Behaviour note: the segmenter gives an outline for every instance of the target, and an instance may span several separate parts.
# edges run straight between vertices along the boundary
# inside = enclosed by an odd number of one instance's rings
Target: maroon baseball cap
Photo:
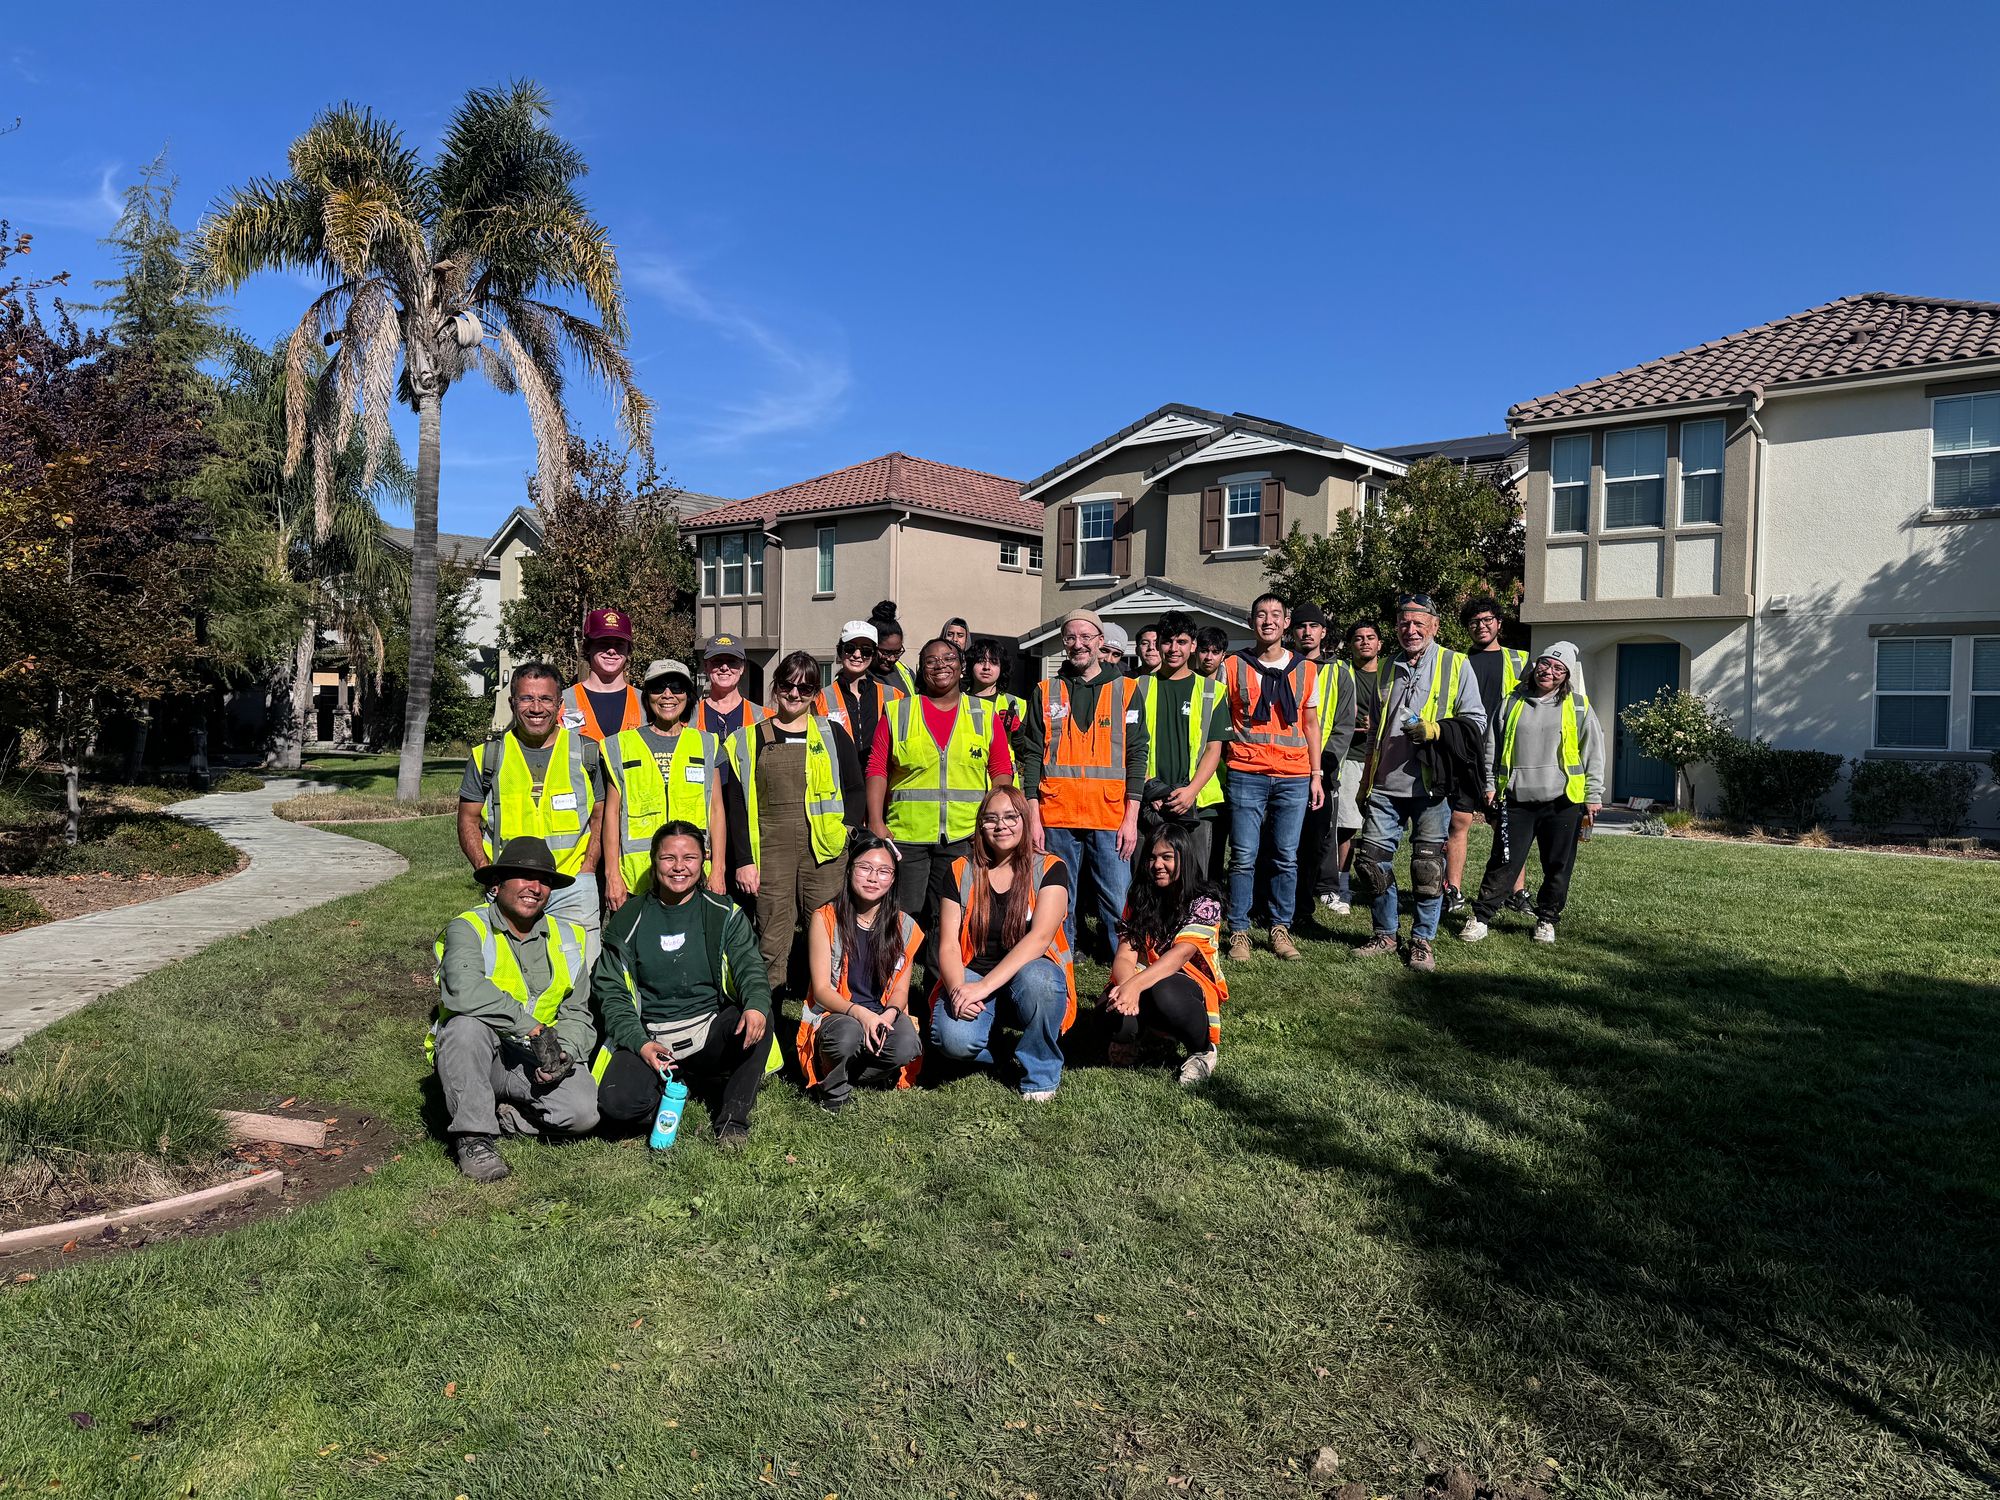
[[[634,639],[629,616],[617,609],[598,609],[587,614],[584,632],[584,640],[616,639],[629,643]]]

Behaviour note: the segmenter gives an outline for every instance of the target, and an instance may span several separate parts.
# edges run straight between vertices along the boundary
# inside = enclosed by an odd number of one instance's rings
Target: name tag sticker
[[[661,935],[660,942],[662,950],[669,953],[678,951],[684,946],[686,939],[686,934],[677,933]]]
[[[706,782],[706,765],[690,764],[684,768],[684,780],[690,783],[701,784]]]
[[[558,811],[572,811],[577,809],[577,796],[573,793],[565,793],[554,796],[551,803],[552,809]]]
[[[1125,722],[1128,724],[1136,724],[1141,717],[1139,709],[1128,709],[1125,714]]]
[[[1051,704],[1047,711],[1047,717],[1052,721],[1060,720],[1067,717],[1069,710],[1065,704]]]
[[[584,716],[581,710],[567,712],[562,715],[560,722],[564,727],[572,729],[580,727],[584,721]]]

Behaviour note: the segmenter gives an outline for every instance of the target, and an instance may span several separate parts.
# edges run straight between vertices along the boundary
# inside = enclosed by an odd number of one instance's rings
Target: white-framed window
[[[1015,569],[1022,567],[1022,543],[1010,540],[1003,540],[1000,544],[1000,566],[1004,568]]]
[[[1947,509],[2000,506],[2000,391],[1933,399],[1933,463],[1931,501],[1934,508]]]
[[[2000,636],[1973,637],[1972,654],[1969,748],[1975,750],[2000,749]]]
[[[838,670],[838,663],[830,660],[822,660],[817,662],[821,689],[825,689],[833,684]]]
[[[1604,529],[1655,528],[1664,526],[1666,428],[1658,427],[1613,430],[1605,433],[1604,454],[1605,490]]]
[[[1225,549],[1254,548],[1260,545],[1263,479],[1258,478],[1232,480],[1225,485],[1223,545]]]
[[[1030,572],[1040,573],[1043,567],[1043,543],[1038,540],[1028,544],[1027,553],[1027,567]]]
[[[1681,491],[1680,522],[1684,526],[1720,524],[1722,517],[1722,475],[1727,425],[1721,418],[1682,423],[1680,430]]]
[[[1085,501],[1077,506],[1077,577],[1106,577],[1112,574],[1114,556],[1113,543],[1114,501]]]
[[[728,533],[720,537],[719,597],[741,597],[744,592],[745,560],[745,536],[740,533]]]
[[[1587,433],[1555,438],[1552,447],[1551,463],[1552,497],[1550,529],[1553,534],[1587,534],[1589,527],[1591,468],[1591,438]]]
[[[1943,750],[1949,748],[1953,638],[1883,638],[1876,641],[1875,694],[1875,744],[1877,748]]]
[[[836,529],[831,526],[816,527],[816,593],[829,595],[835,591],[834,551],[835,547]]]
[[[748,533],[747,540],[748,573],[747,591],[750,596],[761,596],[764,592],[764,570],[766,539],[761,531]]]
[[[701,595],[706,598],[719,597],[718,570],[719,544],[717,536],[707,535],[701,539]]]

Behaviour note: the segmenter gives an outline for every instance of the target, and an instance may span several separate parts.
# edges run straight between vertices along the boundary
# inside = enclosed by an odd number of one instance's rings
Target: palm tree
[[[442,399],[455,381],[476,367],[500,390],[523,395],[536,444],[542,492],[560,494],[569,482],[569,427],[563,403],[565,354],[616,396],[620,425],[633,445],[649,452],[651,410],[622,348],[627,326],[615,252],[575,186],[588,169],[579,151],[548,128],[549,104],[541,88],[524,80],[496,90],[470,90],[455,111],[434,164],[425,167],[394,125],[351,103],[328,110],[289,148],[289,177],[253,180],[220,200],[199,229],[192,268],[199,286],[234,289],[261,269],[293,269],[323,276],[329,288],[312,302],[290,338],[287,365],[287,473],[311,454],[315,496],[327,506],[334,460],[360,425],[370,462],[391,447],[390,407],[399,398],[417,412],[419,434],[413,505],[408,696],[397,789],[402,801],[418,796],[429,707],[437,600],[437,539]],[[309,357],[316,341],[338,349],[323,378],[313,380]],[[549,299],[553,294],[581,298],[598,322]]]

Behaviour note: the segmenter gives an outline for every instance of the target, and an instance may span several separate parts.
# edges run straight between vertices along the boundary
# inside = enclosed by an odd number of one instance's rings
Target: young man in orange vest
[[[1230,811],[1229,960],[1239,962],[1250,959],[1249,917],[1259,858],[1268,825],[1271,844],[1269,895],[1271,949],[1281,959],[1297,961],[1301,956],[1290,934],[1298,893],[1298,859],[1306,814],[1323,804],[1318,713],[1320,677],[1314,664],[1282,644],[1291,613],[1279,595],[1266,593],[1253,602],[1250,615],[1253,645],[1226,658],[1221,669],[1234,737],[1224,750]]]
[[[585,678],[565,690],[562,701],[562,726],[582,736],[601,743],[625,730],[640,727],[647,721],[637,691],[627,682],[625,674],[631,651],[633,636],[629,615],[615,609],[598,609],[587,614],[584,633]]]
[[[1077,949],[1078,893],[1086,866],[1094,886],[1106,957],[1116,952],[1130,879],[1146,772],[1148,742],[1144,709],[1149,684],[1100,661],[1105,631],[1096,613],[1076,608],[1061,621],[1064,664],[1056,677],[1042,681],[1029,699],[1027,716],[1017,735],[1021,789],[1028,799],[1029,831],[1035,851],[1055,854],[1064,861],[1071,891],[1064,932],[1072,950]]]

